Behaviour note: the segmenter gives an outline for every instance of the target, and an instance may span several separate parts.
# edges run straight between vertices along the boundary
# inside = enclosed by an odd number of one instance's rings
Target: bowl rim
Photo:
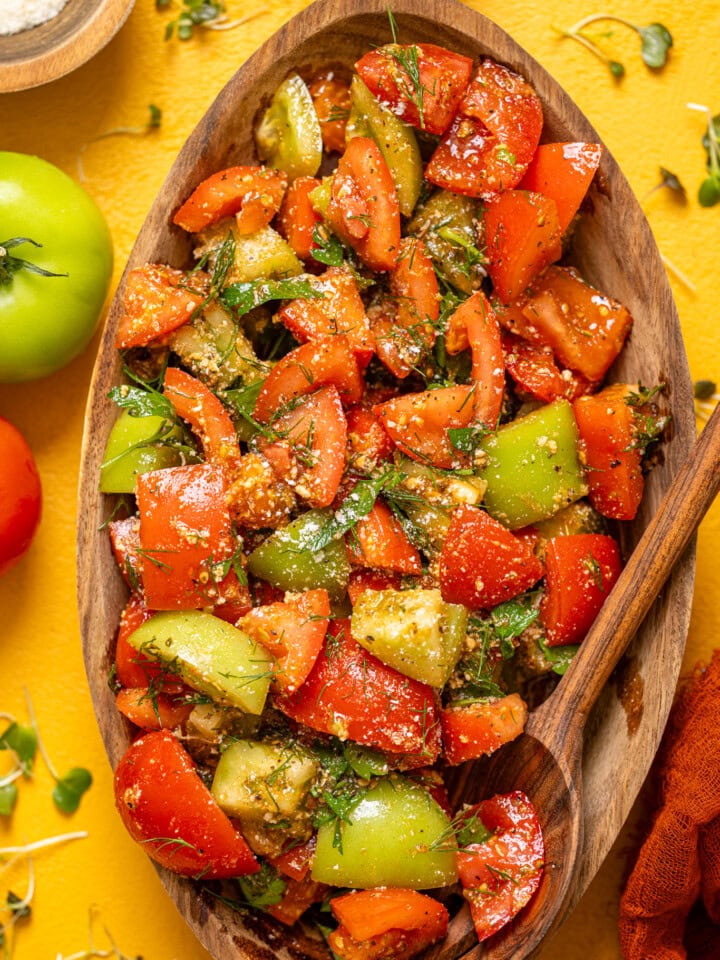
[[[46,50],[24,56],[20,59],[0,62],[0,93],[18,92],[46,84],[64,76],[81,66],[107,45],[124,24],[133,8],[135,0],[101,0],[98,5],[88,18],[81,23],[76,31]]]

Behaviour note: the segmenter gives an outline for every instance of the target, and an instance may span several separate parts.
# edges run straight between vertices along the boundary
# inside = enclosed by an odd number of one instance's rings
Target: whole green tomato
[[[51,164],[37,157],[11,152],[0,152],[0,382],[17,382],[45,376],[65,365],[85,347],[94,333],[105,298],[112,270],[112,242],[104,218],[92,199],[71,178]]]

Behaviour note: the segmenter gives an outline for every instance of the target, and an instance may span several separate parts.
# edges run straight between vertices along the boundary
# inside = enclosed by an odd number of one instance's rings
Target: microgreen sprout
[[[720,394],[714,381],[705,379],[697,381],[694,385],[694,390],[695,410],[697,418],[705,422],[708,420],[720,399]]]
[[[97,908],[91,907],[89,913],[88,948],[84,950],[67,955],[58,952],[55,960],[104,960],[104,958],[114,958],[114,960],[143,960],[139,955],[131,956],[122,952],[116,944],[107,927],[103,925],[103,931],[110,944],[109,948],[100,948],[95,942],[94,926],[97,920],[98,912]]]
[[[214,0],[182,0],[182,8],[178,17],[168,23],[165,30],[165,41],[171,40],[175,32],[179,40],[186,41],[192,38],[195,27],[199,27],[217,31],[225,31],[234,29],[263,14],[265,10],[257,10],[236,19],[231,19],[227,16],[225,3]],[[161,11],[168,9],[171,5],[171,0],[156,0],[156,10]]]
[[[660,178],[658,183],[648,191],[644,198],[646,200],[655,193],[660,190],[665,188],[670,191],[674,199],[678,202],[683,204],[687,202],[687,196],[685,187],[681,182],[678,176],[660,165],[659,170]]]
[[[652,23],[646,26],[640,26],[620,17],[603,13],[588,15],[567,29],[555,28],[561,36],[575,40],[604,62],[613,76],[618,79],[624,76],[625,68],[622,63],[607,56],[583,31],[592,24],[601,21],[610,21],[618,23],[637,33],[641,41],[641,56],[645,64],[652,69],[659,69],[666,65],[669,50],[673,45],[672,35],[664,25],[659,23]]]
[[[162,121],[162,110],[152,102],[148,107],[148,119],[144,125],[130,126],[122,126],[108,130],[99,134],[80,147],[77,159],[78,178],[81,183],[85,183],[86,179],[83,163],[83,156],[88,148],[93,144],[105,139],[117,136],[143,136],[161,127]]]
[[[79,807],[82,797],[92,784],[92,776],[87,769],[79,767],[71,768],[64,776],[60,776],[50,759],[39,732],[33,705],[29,693],[25,690],[25,697],[31,726],[37,739],[37,746],[50,774],[56,782],[52,795],[56,807],[63,813],[74,813]]]
[[[710,208],[720,202],[720,114],[713,117],[709,107],[695,103],[687,103],[688,108],[705,114],[707,121],[707,129],[702,139],[702,143],[707,153],[707,169],[709,174],[700,186],[698,193],[698,199],[701,206]]]

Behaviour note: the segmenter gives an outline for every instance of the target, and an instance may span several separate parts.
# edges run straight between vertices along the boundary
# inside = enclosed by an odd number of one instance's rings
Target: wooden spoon
[[[591,708],[720,489],[720,411],[718,407],[671,485],[565,675],[552,695],[531,715],[524,734],[498,752],[482,778],[475,778],[470,764],[464,782],[457,785],[463,799],[470,803],[498,792],[522,789],[532,800],[541,818],[546,848],[546,868],[542,883],[531,904],[515,921],[486,943],[470,948],[475,937],[468,907],[464,907],[453,920],[446,943],[427,955],[435,960],[475,960],[492,955],[493,960],[519,960],[536,955],[543,941],[561,924],[568,911],[568,897],[582,847],[582,768],[584,732]]]

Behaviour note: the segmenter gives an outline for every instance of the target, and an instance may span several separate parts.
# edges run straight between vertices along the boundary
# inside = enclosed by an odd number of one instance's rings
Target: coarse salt
[[[0,35],[9,35],[21,32],[46,22],[57,16],[69,0],[0,0]]]

